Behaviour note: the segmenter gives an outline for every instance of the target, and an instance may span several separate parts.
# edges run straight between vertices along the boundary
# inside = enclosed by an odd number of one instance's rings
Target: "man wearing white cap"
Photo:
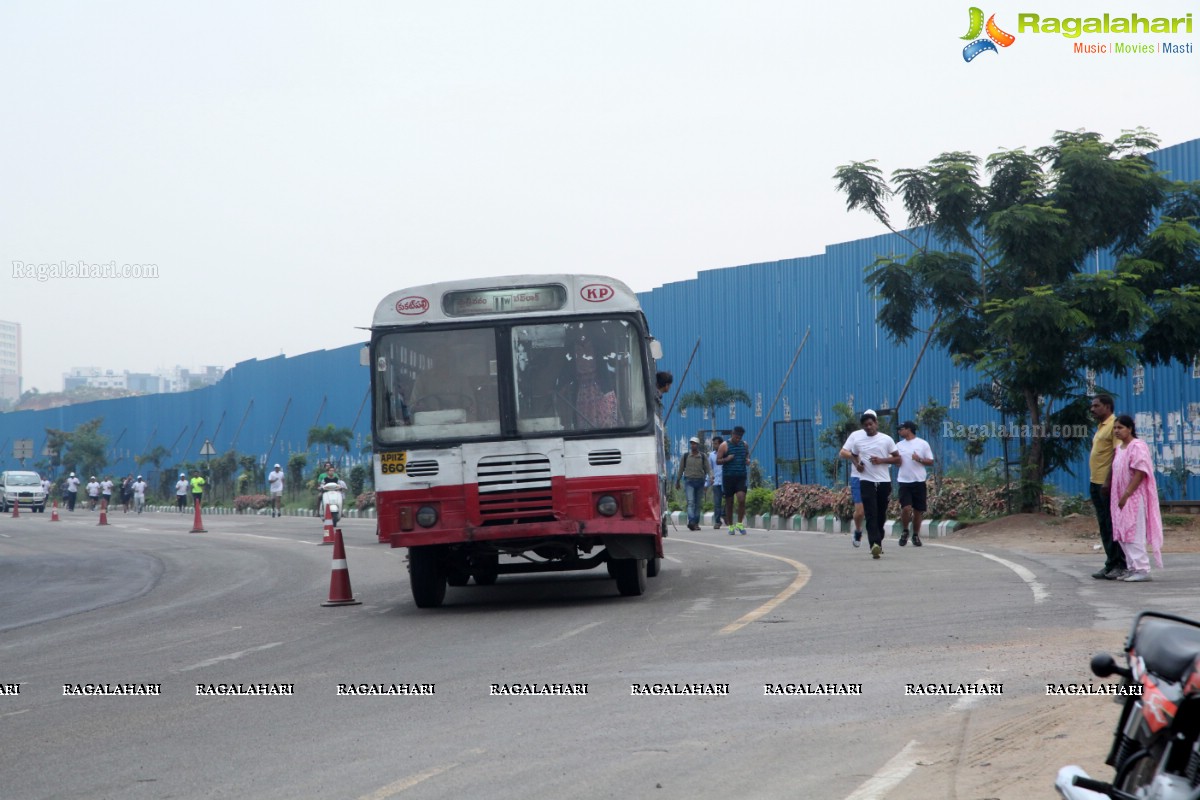
[[[66,497],[69,511],[74,511],[77,500],[79,486],[81,482],[74,472],[71,472],[66,482]]]
[[[698,530],[702,501],[706,479],[711,477],[711,468],[708,458],[700,451],[700,439],[694,436],[689,440],[689,451],[681,457],[674,487],[679,488],[681,479],[686,481],[685,493],[687,501],[688,529],[693,531]]]
[[[864,508],[867,533],[873,559],[881,558],[884,533],[883,527],[891,492],[891,482],[890,465],[902,463],[896,444],[887,434],[879,433],[877,417],[873,410],[868,409],[860,417],[861,430],[852,433],[839,453],[840,458],[849,459],[860,479],[860,489]]]
[[[186,478],[186,474],[181,472],[175,485],[176,492],[177,512],[184,513],[187,502],[187,496],[189,492],[189,483]]]
[[[281,507],[284,484],[284,474],[282,470],[281,465],[277,463],[267,477],[271,494],[273,506],[272,513],[273,518],[281,516]]]
[[[138,475],[136,479],[132,485],[134,506],[136,513],[141,514],[145,505],[145,494],[147,487],[147,483],[141,475]]]

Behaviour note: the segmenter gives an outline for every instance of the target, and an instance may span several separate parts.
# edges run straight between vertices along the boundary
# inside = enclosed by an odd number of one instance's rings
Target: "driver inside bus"
[[[577,338],[568,357],[572,365],[560,382],[558,395],[566,412],[559,415],[566,422],[573,421],[573,429],[608,428],[619,427],[621,423],[613,376],[604,361],[597,352],[598,348],[594,339],[584,334]]]
[[[411,410],[415,413],[434,411],[462,410],[464,417],[474,410],[474,393],[465,375],[469,359],[462,346],[450,342],[436,341],[430,354],[427,368],[418,374],[413,385]]]

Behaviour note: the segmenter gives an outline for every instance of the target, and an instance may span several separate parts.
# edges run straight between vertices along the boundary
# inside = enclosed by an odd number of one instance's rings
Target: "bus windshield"
[[[491,323],[473,327],[403,329],[382,333],[374,344],[376,429],[381,442],[452,441],[484,437],[610,433],[643,427],[649,419],[647,367],[642,357],[642,335],[630,319],[616,318]]]

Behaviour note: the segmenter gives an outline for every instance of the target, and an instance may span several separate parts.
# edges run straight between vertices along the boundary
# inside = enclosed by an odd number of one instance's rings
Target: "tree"
[[[331,447],[339,447],[347,454],[353,441],[353,431],[349,428],[343,427],[339,428],[329,423],[326,427],[315,426],[309,430],[307,440],[308,446],[317,445],[326,445],[326,458],[330,459]]]
[[[868,281],[883,301],[877,320],[896,342],[905,342],[918,331],[917,316],[930,317],[934,341],[958,364],[973,366],[1019,407],[1030,434],[1023,440],[1021,508],[1028,511],[1040,508],[1043,478],[1055,467],[1047,457],[1054,444],[1078,448],[1079,442],[1054,441],[1052,422],[1076,418],[1087,369],[1121,375],[1137,363],[1188,362],[1200,348],[1200,191],[1200,182],[1175,182],[1158,173],[1149,155],[1159,139],[1141,128],[1109,141],[1092,132],[1057,132],[1049,145],[1028,154],[1024,149],[1000,151],[982,162],[991,182],[980,180],[980,158],[965,152],[945,152],[922,168],[895,170],[889,185],[873,162],[855,162],[838,168],[834,177],[850,208],[866,210],[909,245],[912,254],[881,256],[869,268]],[[908,216],[909,230],[897,230],[891,223],[885,203],[898,195]],[[1113,270],[1089,271],[1099,252],[1111,253],[1116,261]]]
[[[53,467],[62,466],[83,476],[99,475],[107,464],[107,451],[108,438],[100,433],[99,429],[103,422],[103,418],[98,418],[82,423],[70,432],[47,428],[47,447],[55,454],[49,458]]]
[[[848,404],[839,402],[834,404],[832,408],[833,416],[828,425],[818,436],[818,440],[823,450],[832,450],[833,458],[822,462],[822,469],[825,476],[834,486],[838,485],[839,479],[846,473],[843,469],[844,462],[839,457],[840,449],[851,433],[860,427],[858,418]]]
[[[296,488],[304,484],[304,474],[307,463],[307,454],[303,453],[294,453],[289,456],[287,464],[287,483],[291,490],[291,498],[295,498]]]
[[[723,379],[715,378],[706,382],[702,392],[690,391],[683,394],[678,401],[680,408],[698,408],[707,409],[712,432],[714,436],[716,429],[716,408],[726,406],[732,402],[739,402],[749,406],[751,402],[749,395],[743,390],[729,387]]]

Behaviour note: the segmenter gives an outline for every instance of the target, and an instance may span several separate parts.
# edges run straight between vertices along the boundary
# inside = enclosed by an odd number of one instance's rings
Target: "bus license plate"
[[[404,474],[407,460],[407,452],[385,452],[380,455],[381,461],[381,473],[385,475],[394,474]]]

